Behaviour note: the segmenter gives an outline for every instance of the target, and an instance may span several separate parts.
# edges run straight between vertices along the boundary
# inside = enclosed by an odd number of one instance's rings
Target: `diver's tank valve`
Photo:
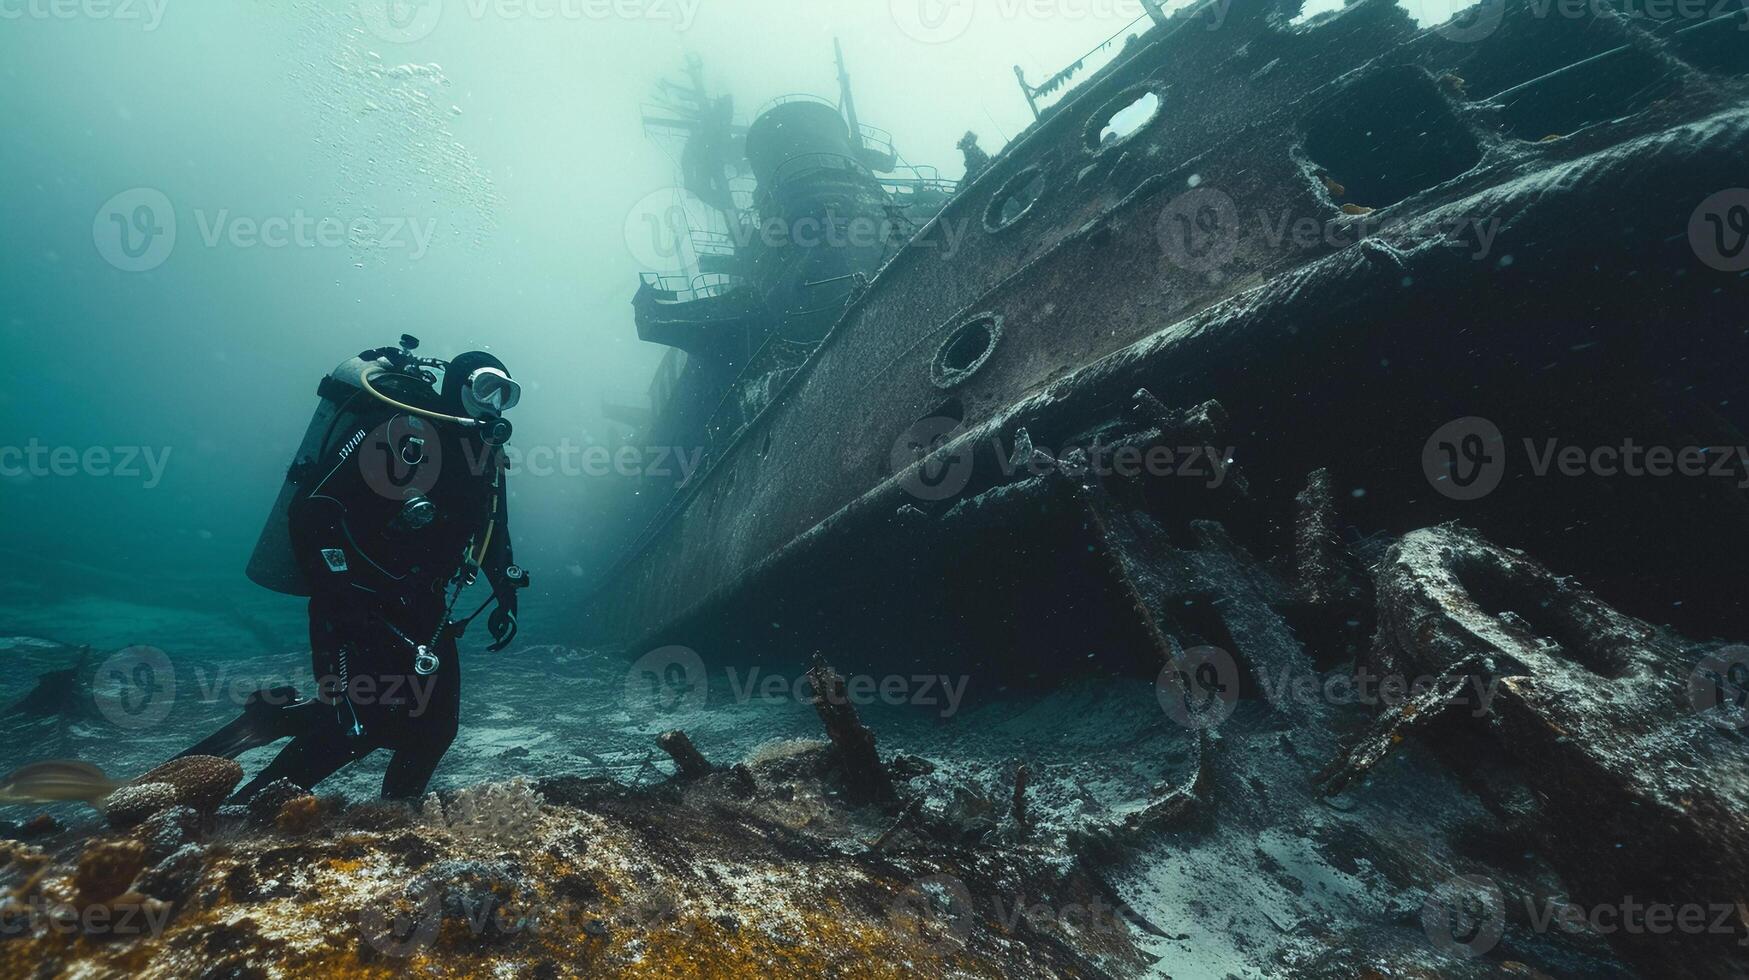
[[[440,359],[417,356],[415,352],[420,346],[419,339],[409,334],[403,334],[399,340],[400,350],[386,349],[382,353],[384,358],[396,366],[413,373],[418,373],[429,382],[437,380],[429,371],[436,370],[440,371],[447,368],[448,363]],[[414,372],[414,368],[421,368],[426,370]]]

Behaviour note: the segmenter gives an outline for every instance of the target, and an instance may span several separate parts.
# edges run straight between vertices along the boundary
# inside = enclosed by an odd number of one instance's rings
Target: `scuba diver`
[[[508,519],[503,446],[512,432],[504,416],[520,400],[520,388],[497,357],[477,351],[447,362],[416,356],[417,339],[406,336],[399,347],[367,351],[341,365],[318,388],[321,401],[248,568],[251,579],[275,591],[309,598],[310,642],[318,695],[302,700],[291,687],[257,692],[236,721],[183,754],[231,757],[289,736],[293,741],[231,800],[242,803],[279,778],[309,789],[348,764],[382,748],[394,753],[381,787],[384,798],[418,799],[457,733],[460,701],[459,637],[488,608],[492,653],[505,649],[517,634],[517,593],[529,584],[528,574],[514,563]],[[454,618],[460,595],[483,575],[492,593],[470,616]]]

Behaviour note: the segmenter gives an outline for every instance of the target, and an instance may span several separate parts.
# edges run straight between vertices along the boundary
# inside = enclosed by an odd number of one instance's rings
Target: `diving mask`
[[[485,418],[501,415],[516,407],[521,397],[521,386],[500,369],[489,367],[483,367],[471,373],[462,387],[461,394],[463,404],[470,415],[476,418]]]

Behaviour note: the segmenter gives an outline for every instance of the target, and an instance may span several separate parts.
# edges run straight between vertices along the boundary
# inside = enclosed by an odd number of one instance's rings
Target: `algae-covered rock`
[[[286,800],[274,818],[274,827],[282,833],[297,835],[306,834],[313,830],[320,824],[323,814],[321,802],[315,795],[306,794]]]
[[[96,842],[86,849],[79,859],[75,882],[79,898],[86,903],[100,903],[116,897],[127,891],[145,865],[146,846],[137,840],[112,840]]]
[[[201,815],[191,807],[176,805],[159,811],[148,818],[135,829],[134,837],[145,845],[147,863],[157,863],[200,837]]]
[[[439,906],[445,920],[473,931],[482,942],[501,943],[514,937],[526,928],[540,908],[537,894],[517,861],[452,859],[438,862],[408,885],[406,895],[410,900],[429,895],[440,896]]]
[[[286,803],[296,798],[308,795],[308,790],[288,779],[280,779],[268,784],[255,793],[246,805],[249,823],[259,827],[271,826]]]
[[[138,890],[145,895],[170,902],[179,902],[185,899],[199,882],[206,868],[207,852],[201,844],[191,844],[183,847],[148,870],[138,880]]]

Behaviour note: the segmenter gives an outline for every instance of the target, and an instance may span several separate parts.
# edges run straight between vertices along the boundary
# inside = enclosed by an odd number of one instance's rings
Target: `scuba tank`
[[[353,428],[347,423],[382,410],[379,402],[367,396],[359,381],[365,370],[375,366],[390,368],[388,361],[362,354],[341,364],[318,385],[318,404],[257,542],[245,572],[253,582],[272,591],[293,596],[309,597],[313,592],[292,552],[289,518],[291,506],[302,486],[314,475],[311,470],[325,454],[326,442],[336,433]]]
[[[419,339],[403,334],[399,348],[383,348],[365,352],[340,364],[318,387],[319,402],[256,545],[246,571],[249,579],[269,590],[293,596],[309,597],[313,591],[292,551],[290,511],[303,487],[318,476],[313,469],[327,457],[332,438],[373,426],[388,411],[474,430],[487,445],[500,446],[510,438],[511,425],[496,413],[485,413],[479,418],[451,415],[439,410],[435,371],[449,372],[449,362],[415,355]],[[403,518],[410,522],[430,522],[429,502],[410,501]],[[505,377],[502,382],[516,392],[521,390]]]

